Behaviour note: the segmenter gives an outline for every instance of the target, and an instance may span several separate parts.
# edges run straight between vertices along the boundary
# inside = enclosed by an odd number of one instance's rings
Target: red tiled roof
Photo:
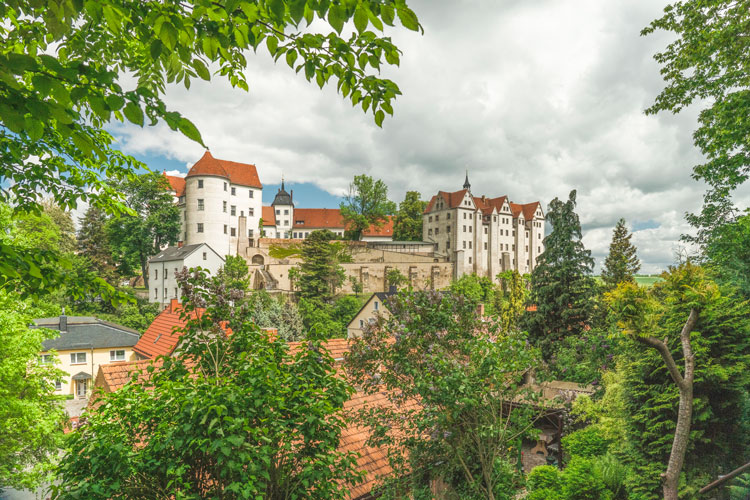
[[[133,348],[139,354],[148,358],[153,359],[161,355],[171,355],[179,342],[181,333],[174,332],[175,329],[183,327],[185,323],[180,317],[181,311],[181,307],[175,298],[173,299],[169,306],[162,311],[154,320]]]
[[[535,216],[536,208],[540,205],[539,201],[526,204],[520,204],[510,203],[514,219],[522,213],[525,220],[532,220]]]
[[[320,209],[312,208],[294,208],[294,214],[293,228],[299,229],[302,228],[332,228],[343,229],[345,225],[340,209],[332,209],[324,208]],[[300,224],[298,221],[302,221]]]
[[[336,338],[334,339],[330,339],[324,342],[323,346],[328,350],[335,361],[340,362],[343,360],[345,353],[349,351],[350,346],[349,339],[343,338]],[[288,342],[290,354],[295,354],[302,347],[307,345],[307,341]]]
[[[467,191],[468,190],[464,189],[459,191],[453,192],[449,192],[439,191],[437,195],[433,196],[430,201],[425,208],[424,213],[430,212],[432,209],[434,204],[439,196],[441,196],[445,199],[449,206],[449,208],[456,208],[461,205]]]
[[[141,360],[133,362],[119,362],[100,365],[96,380],[96,386],[101,388],[106,392],[113,392],[118,390],[130,381],[133,372],[141,370],[145,375],[147,367],[153,363],[155,367],[161,366],[161,361],[147,360]]]
[[[483,212],[483,214],[488,215],[492,213],[494,208],[498,213],[501,212],[503,206],[508,196],[503,196],[495,198],[477,197],[473,197],[474,201],[477,206],[477,208]]]
[[[213,157],[209,151],[206,151],[199,161],[188,172],[187,177],[202,175],[210,175],[223,177],[229,179],[231,183],[251,187],[262,188],[255,165],[217,159]]]
[[[169,183],[171,188],[175,193],[178,197],[184,195],[185,187],[186,183],[185,178],[176,176],[171,176],[164,173],[163,174]]]
[[[275,215],[275,210],[273,206],[262,206],[262,217],[264,226],[276,226]]]
[[[362,233],[363,236],[390,237],[393,237],[394,216],[388,216],[387,219],[379,228],[374,225],[372,225]]]

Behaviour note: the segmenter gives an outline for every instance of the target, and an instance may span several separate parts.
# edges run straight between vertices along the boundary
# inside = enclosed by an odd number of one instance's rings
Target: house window
[[[248,211],[248,215],[249,217],[253,217],[254,215],[254,208],[249,208]]]
[[[207,252],[203,252],[202,255],[202,257],[204,261],[207,260]]]
[[[224,232],[223,230],[224,234],[227,234],[227,231],[228,227],[229,226],[225,225],[223,227]]]
[[[230,236],[233,237],[237,236],[236,235],[236,228],[232,227],[234,228],[231,228],[231,232]]]
[[[288,226],[289,225],[289,221],[288,220],[284,220],[283,223],[284,226]]]
[[[204,209],[204,199],[198,199],[197,202],[198,205],[197,208],[198,211],[203,211]]]
[[[55,390],[58,391],[62,390],[62,381],[58,379],[59,380],[55,380]]]
[[[281,211],[277,209],[276,212],[275,210],[276,215],[280,215],[282,213],[280,213]]]
[[[166,299],[168,295],[168,290],[165,286],[164,291],[164,298]]]
[[[43,364],[51,364],[53,361],[53,355],[51,354],[44,354],[40,356],[40,363]]]
[[[227,211],[227,201],[223,201],[223,212],[226,213]]]
[[[80,352],[76,353],[71,353],[70,356],[70,363],[73,364],[85,364],[86,362],[86,352]]]
[[[158,269],[155,269],[155,276],[154,278],[158,280]]]
[[[237,188],[233,187],[231,189],[231,195],[236,195],[236,189]]]
[[[379,303],[380,302],[376,301],[374,303],[374,308],[376,311],[379,310]]]
[[[203,181],[204,182],[202,179],[199,179],[198,182],[198,188],[201,189],[204,187]]]
[[[125,359],[125,350],[110,350],[110,361],[124,361]]]
[[[230,214],[231,216],[235,216],[236,214],[236,206],[232,205],[230,208]]]
[[[154,297],[157,298],[158,298],[158,288],[154,288]]]
[[[493,222],[496,222],[497,220],[497,216],[493,216]]]
[[[204,231],[204,224],[202,223],[197,223],[197,232],[199,233],[203,233]]]
[[[253,198],[254,197],[254,193],[252,189],[250,189],[249,192],[249,198]]]
[[[176,286],[174,289],[174,297],[177,298],[178,298],[178,289]]]
[[[287,209],[284,210],[284,215],[289,215],[289,210]]]

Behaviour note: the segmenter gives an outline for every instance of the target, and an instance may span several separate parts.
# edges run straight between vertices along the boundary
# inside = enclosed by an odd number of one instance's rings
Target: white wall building
[[[423,214],[423,241],[435,243],[437,252],[448,257],[451,262],[455,262],[455,277],[473,273],[495,279],[499,272],[515,269],[523,274],[530,273],[536,265],[538,257],[543,251],[543,243],[545,229],[543,211],[539,202],[520,205],[510,202],[506,196],[492,198],[473,196],[467,176],[462,190],[451,192],[441,191],[430,200]]]
[[[181,299],[181,292],[175,276],[176,271],[180,271],[185,267],[189,269],[199,267],[207,270],[209,274],[215,275],[224,264],[225,259],[206,243],[192,244],[179,247],[168,247],[150,259],[148,268],[149,276],[149,302],[160,303],[162,307],[168,305],[171,299]]]

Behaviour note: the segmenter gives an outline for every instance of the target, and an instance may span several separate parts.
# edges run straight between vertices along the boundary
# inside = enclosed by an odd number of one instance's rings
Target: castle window
[[[227,187],[228,187],[226,182],[224,182],[223,185],[224,191],[227,191]]]
[[[232,205],[230,208],[230,214],[231,216],[235,216],[236,214],[236,206]]]
[[[199,179],[198,182],[198,188],[201,189],[204,187],[203,181],[204,182],[202,179]]]
[[[486,227],[484,227],[484,234],[488,234],[488,228]]]
[[[449,233],[450,233],[451,227],[449,224],[447,227],[446,225],[446,232]]]
[[[199,233],[203,233],[204,228],[204,224],[202,223],[197,223],[197,232]]]
[[[227,211],[227,201],[223,201],[223,212],[226,213]]]
[[[529,251],[529,247],[527,244],[525,247],[525,251],[527,252]]]
[[[253,198],[254,197],[254,193],[252,189],[250,189],[249,192],[249,198]]]
[[[278,210],[275,211],[276,215],[280,215],[280,213],[281,215],[280,210],[276,209]]]
[[[154,298],[157,299],[158,297],[158,288],[154,288]]]
[[[450,241],[449,239],[446,243],[446,250],[450,249]]]
[[[488,245],[487,242],[484,242],[484,250],[487,250],[488,249]]]
[[[236,235],[236,228],[232,227],[234,228],[231,228],[231,232],[230,236],[233,237],[237,236]]]
[[[231,195],[236,195],[236,189],[237,188],[233,187],[231,189]]]
[[[435,222],[438,222],[439,220],[439,215],[436,215],[435,218]]]
[[[469,226],[469,232],[472,233],[472,226]]]
[[[248,232],[248,236],[252,238],[253,236],[253,231],[254,233],[253,229],[249,229]]]
[[[432,236],[433,229],[432,231],[431,227],[429,230],[428,228],[428,236]]]
[[[197,202],[197,210],[199,211],[203,211],[204,209],[204,200],[202,199],[198,199]]]
[[[224,234],[227,234],[228,226],[226,224],[223,226]]]
[[[451,215],[449,212],[446,217],[448,219],[452,218],[451,217]]]
[[[541,234],[538,234],[538,239],[541,239],[542,238]]]
[[[249,208],[248,211],[248,215],[249,217],[253,217],[254,215],[254,208]]]
[[[513,244],[512,247],[512,251],[515,251],[515,244]]]
[[[435,228],[435,233],[436,235],[439,234],[439,228]]]
[[[463,218],[466,219],[467,217],[467,215],[465,211],[463,214]]]
[[[284,215],[289,215],[289,210],[287,209],[284,210]]]
[[[207,260],[207,252],[203,252],[202,254],[202,258],[204,261]]]
[[[428,218],[428,222],[431,223],[433,219],[432,216],[429,216]]]
[[[493,222],[496,222],[497,220],[497,216],[494,216],[493,214]]]
[[[468,217],[470,220],[473,219],[473,214],[470,213]]]
[[[469,264],[472,264],[472,258],[470,255],[469,260]]]
[[[537,252],[540,253],[541,253],[541,247],[537,247]]]
[[[463,241],[463,248],[466,249],[466,246],[467,242],[465,241]]]
[[[469,249],[472,249],[472,243],[470,240],[468,243]]]

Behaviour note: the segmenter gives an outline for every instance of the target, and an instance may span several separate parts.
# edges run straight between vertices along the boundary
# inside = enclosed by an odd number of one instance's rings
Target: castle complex
[[[362,233],[362,241],[352,247],[354,262],[344,265],[347,276],[345,292],[353,279],[363,285],[365,292],[387,290],[386,275],[390,269],[399,269],[416,288],[441,288],[452,279],[471,273],[494,278],[502,271],[516,269],[523,274],[531,272],[543,250],[544,216],[540,203],[518,204],[510,202],[506,196],[491,198],[473,195],[467,174],[463,189],[455,192],[440,191],[431,198],[424,211],[422,242],[393,242],[393,219],[389,218],[381,227],[371,227]],[[346,228],[340,209],[297,208],[294,203],[293,191],[287,192],[283,181],[270,206],[262,206],[262,186],[255,165],[215,159],[208,150],[184,178],[166,176],[181,212],[181,245],[207,244],[220,255],[239,255],[245,258],[255,274],[256,287],[290,292],[293,288],[288,271],[298,263],[293,259],[274,259],[269,248],[307,238],[312,231],[326,229],[342,237]]]

